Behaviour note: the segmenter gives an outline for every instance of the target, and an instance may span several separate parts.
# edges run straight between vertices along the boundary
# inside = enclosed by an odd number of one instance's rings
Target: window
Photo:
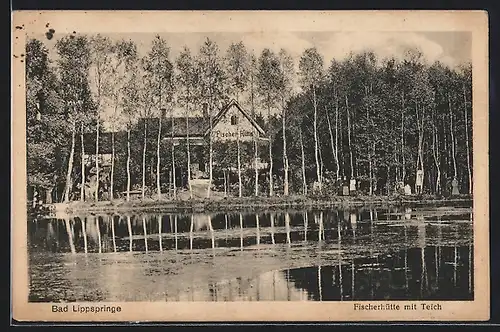
[[[231,116],[231,125],[237,125],[238,121],[238,119],[236,115],[232,115],[234,116]]]

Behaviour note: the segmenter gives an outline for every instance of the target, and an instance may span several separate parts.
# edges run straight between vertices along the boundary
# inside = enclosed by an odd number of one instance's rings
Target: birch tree
[[[416,166],[416,177],[419,170],[422,172],[422,191],[425,177],[424,154],[424,140],[425,130],[428,126],[429,110],[432,104],[432,93],[429,82],[428,73],[423,67],[421,60],[421,53],[416,53],[414,54],[410,54],[410,64],[414,69],[412,89],[409,95],[414,105],[417,137]]]
[[[470,62],[461,66],[460,71],[460,79],[462,83],[463,103],[464,129],[465,142],[466,150],[465,152],[466,156],[467,172],[468,178],[468,192],[470,196],[472,193],[473,185],[472,176],[471,153],[472,138],[469,132],[472,131],[472,65]]]
[[[223,64],[219,54],[219,46],[212,40],[207,38],[201,47],[197,59],[197,64],[200,74],[200,91],[201,97],[208,105],[209,129],[209,184],[207,190],[207,198],[210,198],[212,184],[213,182],[213,118],[217,110],[217,106],[222,102],[227,94],[226,89],[226,78],[223,68]]]
[[[146,161],[147,149],[148,127],[148,123],[155,113],[153,109],[155,105],[155,79],[148,69],[149,65],[148,56],[140,58],[139,74],[141,78],[139,82],[139,99],[140,105],[139,109],[140,119],[143,125],[143,139],[142,162],[142,179],[141,194],[143,200],[145,198],[146,186]],[[174,188],[174,196],[175,194],[175,186]]]
[[[59,57],[57,62],[61,84],[61,96],[67,106],[68,112],[68,120],[70,124],[72,133],[71,138],[71,146],[66,177],[66,185],[64,193],[64,201],[68,202],[70,198],[70,194],[73,183],[72,178],[74,158],[76,129],[77,124],[83,123],[85,127],[91,117],[91,113],[94,108],[90,87],[89,78],[89,73],[91,61],[90,56],[90,49],[88,37],[83,36],[76,36],[71,35],[63,38],[57,41],[56,47]],[[82,169],[84,168],[82,161]],[[84,186],[84,182],[80,185]]]
[[[334,159],[336,179],[338,180],[340,177],[339,150],[339,138],[338,140],[339,132],[339,90],[341,70],[341,66],[339,62],[333,60],[328,70],[330,88],[333,93],[333,107],[335,111],[334,116],[334,122],[335,130],[333,131],[331,122],[330,113],[329,109],[326,109],[326,117],[329,131],[331,148]]]
[[[257,83],[258,75],[258,64],[257,59],[252,52],[249,56],[249,83],[248,81],[249,89],[249,95],[251,111],[252,116],[255,120],[256,114],[255,110],[256,102]],[[258,134],[257,130],[253,130],[253,141],[254,163],[254,195],[257,197],[259,194],[259,179],[258,156],[259,156],[258,149]]]
[[[322,183],[319,156],[318,125],[318,109],[316,93],[323,76],[323,57],[318,52],[316,48],[309,48],[304,51],[299,62],[300,80],[303,90],[310,92],[314,110],[314,121],[313,125],[314,139],[314,151],[316,167],[317,182],[321,191]]]
[[[360,149],[365,158],[364,160],[368,165],[369,195],[373,195],[374,180],[374,173],[376,157],[375,152],[376,146],[380,144],[380,138],[383,133],[383,126],[376,126],[378,116],[382,113],[384,108],[376,90],[380,84],[376,79],[377,70],[376,69],[376,57],[374,53],[370,52],[365,52],[357,55],[355,58],[356,73],[358,86],[357,89],[361,96],[359,104],[360,115],[365,117],[360,123],[359,127],[363,134],[360,136],[364,149]]]
[[[264,49],[261,54],[258,61],[259,65],[258,77],[257,77],[259,93],[267,110],[267,121],[269,156],[269,196],[274,196],[273,189],[274,186],[273,181],[273,165],[272,142],[271,112],[271,111],[276,105],[276,100],[279,92],[281,72],[280,71],[280,62],[278,56],[269,49]]]
[[[198,94],[197,90],[199,81],[199,73],[189,49],[190,48],[184,47],[183,51],[181,52],[176,61],[176,65],[178,70],[177,79],[178,85],[178,100],[185,109],[186,131],[187,174],[188,178],[188,186],[191,200],[193,198],[193,194],[191,184],[191,165],[190,142],[190,135],[189,118],[191,111],[191,107],[195,106],[198,99]]]
[[[436,193],[440,194],[442,189],[442,169],[441,138],[444,131],[443,125],[445,124],[445,114],[448,112],[443,112],[443,106],[447,104],[447,97],[446,93],[447,87],[447,80],[444,66],[438,62],[432,65],[428,70],[430,83],[432,87],[433,99],[434,100],[432,110],[432,151],[435,170],[436,168],[436,175],[434,189]]]
[[[226,54],[226,70],[228,79],[229,91],[235,95],[237,103],[239,101],[240,97],[245,91],[247,87],[249,79],[249,72],[248,53],[242,41],[238,43],[232,43],[229,47]],[[242,197],[241,151],[240,142],[240,131],[239,124],[238,122],[237,145],[237,160],[239,197]]]
[[[286,125],[286,115],[287,103],[291,96],[293,87],[295,70],[294,67],[293,59],[289,53],[285,49],[281,49],[279,53],[281,72],[280,97],[282,112],[282,128],[283,150],[284,179],[284,195],[287,196],[289,195],[289,162],[287,152]]]
[[[122,124],[127,122],[122,113],[124,94],[125,83],[127,76],[127,63],[133,49],[133,44],[124,40],[118,40],[113,46],[113,55],[111,67],[111,76],[114,80],[110,87],[110,106],[112,110],[107,119],[110,126],[111,134],[111,147],[112,151],[110,177],[110,200],[114,200],[115,161],[116,157],[116,152],[115,131],[120,128],[122,128]]]
[[[160,151],[161,143],[162,121],[162,116],[161,111],[166,104],[171,106],[169,108],[173,111],[172,99],[174,86],[173,81],[174,76],[173,71],[173,65],[170,60],[170,48],[165,40],[157,34],[152,43],[152,47],[145,58],[145,69],[150,80],[151,84],[153,104],[157,110],[158,118],[157,146],[156,151],[156,188],[158,199],[161,200],[161,156]],[[175,172],[175,162],[172,165],[172,171]]]
[[[124,54],[126,57],[125,65],[126,75],[123,88],[123,99],[122,103],[123,107],[123,113],[127,131],[127,156],[126,169],[127,175],[126,196],[126,200],[130,201],[131,177],[130,169],[131,157],[131,152],[130,141],[131,131],[137,120],[138,110],[141,105],[140,86],[139,86],[141,79],[139,71],[140,67],[136,43],[130,42]]]
[[[113,46],[110,38],[97,34],[90,39],[91,59],[91,69],[93,81],[93,99],[95,103],[96,111],[96,128],[95,157],[96,177],[97,179],[96,186],[95,200],[99,201],[99,184],[100,180],[99,171],[99,141],[101,118],[102,114],[108,105],[109,98],[111,93],[110,87],[114,84],[112,74],[112,52]]]

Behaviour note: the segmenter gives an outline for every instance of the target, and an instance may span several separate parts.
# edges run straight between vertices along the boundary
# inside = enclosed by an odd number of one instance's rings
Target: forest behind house
[[[191,152],[189,137],[178,147],[160,139],[175,110],[183,110],[186,120],[207,104],[211,123],[221,107],[234,98],[257,120],[269,139],[264,145],[253,142],[214,143],[209,135],[205,152],[209,165],[210,191],[222,184],[227,195],[244,197],[257,196],[321,195],[336,196],[345,180],[356,179],[358,192],[367,195],[392,195],[398,190],[398,183],[409,184],[414,192],[417,170],[422,171],[423,183],[420,193],[438,196],[449,196],[454,178],[461,194],[472,194],[472,68],[470,62],[451,68],[439,62],[428,63],[422,53],[410,48],[403,58],[380,59],[369,50],[326,63],[318,48],[306,48],[299,59],[294,59],[286,49],[275,52],[267,48],[257,55],[242,42],[231,44],[227,50],[222,50],[208,37],[198,50],[185,49],[174,59],[167,40],[159,36],[154,39],[146,55],[141,58],[136,44],[129,40],[113,40],[105,35],[74,35],[63,36],[56,44],[57,59],[50,59],[49,52],[42,40],[30,39],[26,46],[26,112],[28,198],[36,191],[48,202],[66,202],[83,198],[87,170],[82,165],[82,152],[85,148],[84,135],[95,135],[93,153],[102,151],[102,135],[110,132],[112,157],[110,177],[105,185],[99,174],[104,174],[97,162],[94,168],[100,189],[96,200],[115,199],[137,187],[144,197],[156,199],[175,199],[180,191],[189,191]],[[150,129],[139,119],[155,118],[160,123]],[[257,159],[267,163],[267,170],[256,169]],[[189,120],[183,124],[189,134]]]

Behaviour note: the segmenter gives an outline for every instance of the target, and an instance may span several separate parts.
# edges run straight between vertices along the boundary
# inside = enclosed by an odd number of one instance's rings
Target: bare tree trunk
[[[114,129],[111,133],[112,147],[112,158],[111,163],[110,182],[110,200],[113,200],[114,198],[114,175],[115,155],[115,144]]]
[[[303,141],[302,129],[299,126],[299,132],[301,151],[301,161],[302,167],[303,187],[303,194],[306,195],[307,195],[307,183],[306,179],[305,162],[305,155]]]
[[[338,149],[339,151],[338,144],[338,131],[339,115],[339,111],[337,94],[335,92],[335,156],[336,166],[337,164],[336,173],[336,179],[340,179],[340,166],[338,154]]]
[[[226,169],[223,170],[224,182],[224,197],[227,197],[228,192],[227,187],[227,173]]]
[[[273,186],[274,188],[273,179],[273,167],[272,148],[271,129],[270,102],[270,98],[268,94],[268,126],[269,130],[268,134],[269,136],[268,146],[269,152],[269,195],[271,198],[274,194],[273,193]]]
[[[369,154],[369,170],[370,182],[369,195],[372,196],[373,194],[373,169],[372,152],[374,155],[375,149],[375,142],[372,142],[372,150]]]
[[[238,123],[237,142],[237,158],[238,174],[239,192],[239,197],[242,197],[242,182],[241,169],[240,142],[240,132],[239,125]]]
[[[97,202],[99,199],[99,179],[100,181],[99,172],[99,136],[100,128],[99,113],[97,116],[96,136],[96,153],[95,157],[96,173],[96,178],[97,178],[96,182],[95,201]]]
[[[437,136],[436,124],[437,120],[435,117],[433,123],[432,127],[433,131],[432,136],[433,137],[432,142],[433,157],[436,169],[437,174],[436,175],[435,192],[436,194],[440,194],[441,185],[440,178],[441,180],[440,158],[438,150],[439,149],[438,134]]]
[[[415,167],[416,173],[419,169],[420,161],[420,154],[421,148],[420,139],[421,135],[420,134],[421,132],[419,115],[418,110],[418,106],[416,102],[415,105],[416,120],[417,128],[417,133],[418,139],[416,155],[416,169]]]
[[[442,160],[443,159],[444,159],[444,163],[442,169],[442,178],[446,180],[449,176],[450,165],[451,165],[450,161],[450,157],[449,153],[444,153]],[[443,145],[445,152],[449,152],[448,140],[448,136],[445,129],[445,119],[443,115],[442,133]],[[441,187],[443,192],[448,190],[446,182],[444,182]]]
[[[283,101],[282,126],[283,135],[282,133],[283,141],[283,152],[284,174],[284,195],[287,196],[289,195],[289,163],[287,154],[286,135],[285,121],[286,113],[284,102]]]
[[[145,160],[146,156],[147,140],[147,124],[145,119],[144,124],[144,133],[143,131],[144,139],[143,145],[142,164],[142,199],[146,198],[145,197]]]
[[[213,136],[212,138],[213,125],[212,121],[213,121],[212,117],[212,113],[211,106],[209,110],[210,114],[209,113],[210,122],[209,143],[209,184],[207,190],[207,198],[210,198],[212,184],[213,178]]]
[[[396,141],[392,144],[394,144],[393,149],[393,160],[395,165],[394,168],[394,179],[395,183],[397,183],[399,179],[399,169],[397,165],[398,161],[397,150],[397,143]]]
[[[128,127],[127,132],[127,165],[126,163],[127,169],[127,185],[126,200],[129,201],[130,199],[130,189],[131,183],[130,164],[131,159],[130,142],[130,130]]]
[[[176,178],[175,159],[175,155],[174,134],[174,124],[173,109],[172,107],[171,114],[171,149],[172,169],[172,174],[173,194],[173,198],[175,199],[177,198],[176,193]]]
[[[189,127],[189,115],[187,115],[186,118],[186,129],[187,135],[186,139],[187,157],[187,169],[188,185],[190,197],[192,200],[193,196],[193,195],[191,183],[191,171],[190,146]],[[188,107],[188,113],[189,111],[189,105]]]
[[[156,182],[157,190],[158,200],[161,200],[162,193],[161,192],[161,159],[160,152],[161,140],[162,120],[162,114],[160,114],[159,119],[159,124],[157,142],[157,153],[156,174]]]
[[[345,98],[346,106],[347,119],[348,135],[348,143],[350,158],[350,177],[351,179],[354,178],[353,156],[351,145],[351,130],[350,121],[349,108],[348,97],[346,94]]]
[[[466,158],[467,162],[468,180],[469,184],[468,188],[469,194],[472,194],[472,190],[473,186],[472,179],[471,165],[470,158],[470,150],[469,141],[468,126],[467,105],[467,101],[466,90],[465,85],[463,85],[464,99],[464,124],[465,130],[466,152]]]
[[[369,177],[370,179],[369,184],[370,182],[369,195],[372,196],[373,194],[373,163],[372,159],[374,154],[375,146],[374,142],[372,140],[372,146],[368,146],[367,149],[367,153],[369,165]],[[371,125],[369,111],[368,107],[366,110],[367,121],[368,129],[372,131],[373,129]],[[368,92],[366,91],[365,90],[366,96],[368,96]],[[373,156],[372,153],[372,151],[373,152]]]
[[[401,120],[401,146],[402,166],[402,179],[401,179],[405,184],[406,176],[405,153],[404,149],[405,145],[404,136],[404,112],[405,106],[404,91],[402,94],[402,101]]]
[[[259,186],[258,182],[259,183],[258,179],[259,175],[258,170],[258,162],[257,164],[258,158],[258,145],[257,140],[255,136],[256,135],[254,132],[254,156],[255,180],[255,195],[257,198],[259,191],[258,192]]]
[[[338,162],[337,157],[336,146],[334,143],[333,131],[332,128],[330,119],[327,108],[325,106],[326,115],[328,126],[330,138],[331,147],[334,158],[336,170],[337,177],[338,179]]]
[[[314,117],[314,131],[315,151],[315,155],[316,169],[317,179],[319,186],[320,191],[322,189],[320,169],[318,150],[318,141],[317,120],[317,110],[316,91],[314,85],[313,88],[313,97]]]
[[[82,120],[80,131],[81,145],[81,178],[80,197],[80,201],[85,201],[85,166],[84,159],[85,155],[84,142],[84,125]]]
[[[451,144],[451,151],[453,164],[454,172],[454,177],[456,180],[457,176],[457,168],[456,159],[455,144],[455,140],[453,122],[453,115],[451,107],[451,101],[449,93],[448,95],[448,105],[450,117],[450,124]]]
[[[416,174],[418,170],[422,170],[422,178],[421,193],[423,192],[424,180],[425,176],[423,160],[423,149],[424,127],[424,110],[422,110],[422,114],[419,113],[418,108],[418,103],[415,103],[415,108],[417,120],[418,142],[417,159],[416,172]]]
[[[324,176],[323,177],[324,172],[324,168],[323,153],[322,149],[321,144],[318,144],[318,151],[320,166],[320,179],[323,180]],[[318,142],[321,142],[321,137],[319,131],[318,134]]]
[[[72,137],[70,154],[68,163],[68,167],[66,176],[66,180],[64,196],[64,202],[68,202],[72,185],[71,175],[73,170],[74,152],[75,148],[75,144],[76,126],[74,119],[72,122]]]
[[[258,134],[256,130],[254,129],[253,141],[254,145],[254,153],[255,175],[255,196],[257,197],[259,193],[259,183],[258,162],[257,164],[258,158],[258,145],[257,138]],[[252,116],[255,120],[255,113],[254,96],[253,75],[251,77],[250,94],[251,102]]]
[[[339,133],[339,137],[340,145],[338,145],[341,152],[339,155],[339,163],[341,166],[340,170],[341,178],[344,179],[345,177],[346,170],[345,161],[345,155],[343,145],[345,138],[344,130],[342,130],[343,126],[343,121],[341,116],[338,117],[339,123],[339,127],[340,129],[338,133]]]

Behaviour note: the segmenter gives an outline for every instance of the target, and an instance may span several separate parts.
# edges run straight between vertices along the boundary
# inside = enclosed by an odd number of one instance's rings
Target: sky
[[[297,59],[306,48],[315,46],[323,56],[326,64],[330,63],[333,58],[341,60],[350,52],[357,52],[367,50],[373,51],[381,58],[393,56],[400,58],[408,48],[419,48],[429,62],[440,61],[450,66],[454,66],[471,59],[471,44],[472,34],[468,32],[336,32],[289,32],[281,31],[279,32],[257,32],[243,33],[239,32],[209,33],[163,33],[159,35],[166,39],[171,48],[171,54],[174,59],[185,46],[189,47],[193,53],[197,52],[202,42],[208,37],[214,40],[219,46],[221,52],[225,52],[230,43],[243,41],[247,48],[254,51],[257,56],[263,49],[267,47],[277,52],[283,47]],[[139,52],[144,55],[148,50],[155,35],[147,33],[140,33],[118,34],[104,34],[114,40],[123,39],[136,41]],[[51,58],[56,58],[55,42],[63,36],[56,33],[51,40],[46,39],[44,35],[34,35],[37,39],[42,39],[51,52]]]
[[[364,51],[372,51],[378,56],[379,60],[389,57],[402,58],[406,50],[410,48],[416,48],[422,52],[427,62],[439,61],[451,67],[456,66],[464,62],[471,61],[472,45],[472,32],[340,32],[330,31],[308,32],[278,31],[276,32],[214,32],[160,33],[159,35],[165,39],[171,48],[171,60],[175,59],[185,46],[191,49],[192,53],[196,54],[204,40],[208,37],[218,44],[222,56],[225,52],[229,45],[233,42],[243,41],[248,50],[252,51],[257,57],[265,47],[277,52],[283,47],[293,56],[297,71],[299,58],[304,50],[310,47],[316,47],[324,59],[325,69],[333,59],[342,60],[351,52],[356,53]],[[122,39],[135,41],[141,56],[146,54],[150,48],[155,34],[149,33],[134,33],[120,34],[115,33],[111,34],[102,34],[116,41]],[[55,33],[53,38],[49,40],[43,34],[31,36],[42,40],[49,50],[51,60],[57,60],[57,53],[55,47],[56,41],[65,35]]]

